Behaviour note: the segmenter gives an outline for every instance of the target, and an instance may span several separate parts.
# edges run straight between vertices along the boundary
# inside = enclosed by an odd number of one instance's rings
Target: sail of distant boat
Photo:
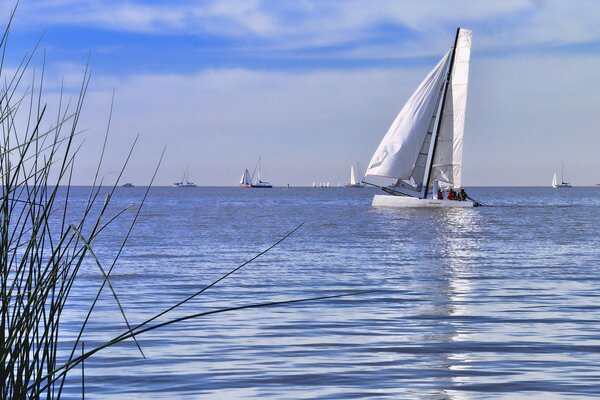
[[[240,187],[246,188],[250,188],[251,186],[251,178],[248,169],[245,169],[243,174],[240,180]]]
[[[365,176],[393,178],[396,182],[393,186],[381,188],[390,196],[375,196],[373,204],[383,201],[385,205],[403,207],[426,206],[439,206],[458,207],[473,206],[474,202],[466,201],[425,201],[421,202],[411,200],[437,200],[437,189],[458,188],[462,185],[462,155],[472,31],[459,28],[452,48],[446,53],[418,87],[396,117],[370,160]]]
[[[357,188],[364,187],[364,186],[361,182],[361,178],[359,177],[357,180],[357,178],[356,173],[354,167],[354,165],[350,165],[350,179],[349,183],[346,183],[345,187]],[[357,168],[358,172],[360,177],[360,168],[359,167],[357,163]]]

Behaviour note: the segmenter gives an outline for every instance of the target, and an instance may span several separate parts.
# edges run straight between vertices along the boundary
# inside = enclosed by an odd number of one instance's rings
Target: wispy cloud
[[[33,26],[67,25],[155,35],[211,35],[228,38],[242,39],[247,46],[249,40],[260,40],[260,45],[278,48],[299,48],[336,46],[347,43],[354,43],[354,50],[364,51],[368,54],[386,54],[392,48],[407,54],[437,52],[441,39],[445,42],[448,30],[460,25],[477,29],[480,48],[489,49],[543,44],[548,46],[600,41],[600,27],[596,19],[600,12],[600,3],[593,0],[582,0],[571,2],[556,0],[454,1],[450,2],[405,0],[348,0],[344,1],[328,0],[279,1],[241,0],[219,1],[207,0],[199,2],[178,0],[149,3],[138,1],[92,0],[27,0],[22,3],[23,12],[27,14],[27,23]]]

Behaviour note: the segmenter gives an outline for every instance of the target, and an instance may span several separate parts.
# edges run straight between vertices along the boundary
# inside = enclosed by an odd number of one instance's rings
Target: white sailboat
[[[251,187],[254,188],[272,188],[272,186],[269,182],[265,181],[262,181],[261,172],[261,157],[259,157],[259,159],[252,176],[254,177],[256,174],[256,180],[252,179],[251,182]]]
[[[462,163],[462,150],[472,32],[458,27],[453,47],[443,57],[411,96],[394,121],[372,157],[365,175],[392,178],[397,181],[393,186],[381,187],[388,195],[374,195],[372,206],[393,207],[473,207],[476,203],[468,200],[462,201],[438,199],[438,190],[457,188],[461,187]]]
[[[173,187],[184,188],[196,187],[198,186],[194,183],[188,180],[189,165],[184,172],[183,175],[182,180],[173,184]]]
[[[358,179],[357,180],[353,164],[350,167],[350,182],[346,183],[345,187],[354,188],[361,188],[365,186],[365,185],[361,183],[361,179]],[[359,175],[360,175],[360,170],[358,165],[357,163],[357,167]]]
[[[240,184],[239,187],[244,188],[251,188],[251,178],[248,169],[245,169],[243,174],[240,180]]]
[[[557,180],[557,176],[556,171],[553,176],[552,187],[555,188],[570,188],[572,187],[570,183],[564,181],[564,163],[561,168],[561,180],[560,184]]]

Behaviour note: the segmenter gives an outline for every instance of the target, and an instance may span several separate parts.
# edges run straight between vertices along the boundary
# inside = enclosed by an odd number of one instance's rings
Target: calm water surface
[[[140,322],[186,297],[266,248],[302,222],[306,223],[289,239],[183,307],[163,317],[161,321],[209,310],[258,303],[371,290],[368,294],[276,307],[240,310],[187,321],[138,336],[147,358],[142,359],[131,340],[95,355],[86,362],[86,399],[164,399],[311,398],[334,399],[372,398],[459,399],[511,398],[585,398],[600,395],[600,245],[597,234],[600,223],[600,189],[594,188],[473,188],[469,194],[492,207],[440,210],[370,208],[374,189],[323,189],[153,188],[111,279],[132,323]],[[85,333],[86,349],[122,333],[125,326],[112,298],[105,292]],[[85,267],[67,314],[65,339],[78,328],[78,321],[102,280],[92,263]],[[94,246],[105,266],[111,262],[136,210],[132,207]],[[113,199],[113,211],[140,202],[144,188],[120,188]],[[66,398],[79,398],[79,371],[73,371]],[[84,202],[90,189],[76,188],[73,203]]]

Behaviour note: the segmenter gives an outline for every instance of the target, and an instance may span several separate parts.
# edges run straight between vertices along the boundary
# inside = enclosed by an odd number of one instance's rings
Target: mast
[[[421,198],[426,198],[428,194],[431,171],[433,167],[433,163],[438,137],[440,131],[443,114],[445,106],[448,89],[452,75],[459,35],[461,27],[457,28],[457,29],[453,48],[447,75],[442,95],[442,101],[437,118],[435,131],[432,138],[431,150],[429,153],[424,176],[424,184],[421,193],[422,194]]]

